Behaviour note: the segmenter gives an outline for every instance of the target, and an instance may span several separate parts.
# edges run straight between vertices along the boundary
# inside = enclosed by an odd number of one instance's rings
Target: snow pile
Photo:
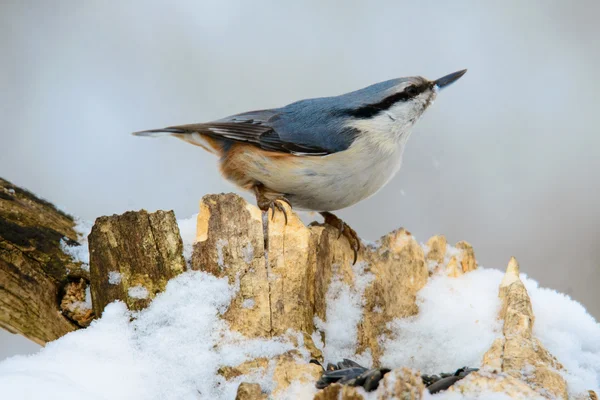
[[[395,337],[384,341],[384,354],[381,364],[391,368],[405,366],[418,369],[427,374],[453,371],[462,366],[479,367],[483,355],[490,347],[494,339],[501,336],[502,322],[496,319],[501,305],[498,295],[498,287],[504,275],[500,270],[480,268],[457,278],[451,278],[442,274],[432,277],[418,294],[419,314],[415,317],[393,321],[390,325]],[[568,296],[547,288],[540,288],[537,282],[521,273],[520,277],[526,287],[531,300],[535,319],[533,333],[549,351],[562,363],[566,370],[563,375],[567,382],[571,395],[586,393],[590,389],[598,392],[600,385],[600,325],[581,305]],[[450,394],[444,395],[440,394],[433,398],[455,399]]]
[[[230,330],[226,322],[220,319],[238,287],[206,273],[189,271],[170,281],[164,293],[158,295],[147,309],[136,313],[128,311],[123,303],[109,304],[102,317],[88,328],[71,333],[49,344],[33,356],[18,356],[0,362],[0,391],[3,399],[39,398],[68,400],[75,399],[233,399],[240,382],[258,382],[265,391],[273,391],[272,376],[275,365],[270,365],[265,374],[244,375],[227,381],[217,372],[224,365],[233,366],[258,357],[273,357],[295,347],[285,338],[249,340]],[[496,270],[481,268],[457,278],[450,278],[440,272],[418,293],[419,313],[416,317],[391,322],[392,339],[382,340],[384,355],[382,364],[388,367],[408,366],[426,373],[451,372],[462,366],[478,367],[484,354],[501,331],[501,321],[496,320],[499,310],[498,287],[504,274]],[[598,390],[600,381],[600,325],[576,302],[557,292],[539,287],[536,282],[521,275],[531,298],[535,317],[534,333],[543,344],[568,369],[565,375],[572,393],[580,393],[590,389]],[[356,278],[351,286],[337,278],[333,279],[327,294],[327,321],[316,321],[318,331],[312,337],[329,362],[336,362],[345,356],[370,367],[372,357],[368,353],[357,355],[357,328],[364,304],[363,292],[373,278],[361,262],[353,267]],[[196,216],[179,222],[186,259],[190,259],[195,236]],[[294,383],[279,397],[293,399],[313,398],[315,391],[314,385]],[[457,393],[442,393],[426,398],[455,400],[462,397]],[[506,399],[502,394],[482,395],[486,399]],[[300,345],[300,349],[307,363],[310,355]],[[320,331],[325,333],[325,343],[321,341]],[[247,249],[249,259],[255,249]],[[115,282],[121,277],[114,275],[111,279]],[[254,307],[249,301],[244,307]],[[301,334],[296,340],[302,344]],[[79,254],[83,261],[87,255]]]
[[[264,340],[247,340],[228,330],[227,324],[218,318],[225,310],[234,292],[227,281],[202,272],[187,272],[170,281],[165,292],[156,297],[149,308],[138,313],[130,313],[122,303],[113,303],[107,307],[101,319],[93,322],[89,328],[71,333],[49,344],[36,355],[27,357],[19,356],[10,358],[0,363],[0,386],[3,399],[37,398],[54,399],[77,399],[83,396],[90,399],[189,399],[208,398],[233,399],[242,378],[227,381],[216,372],[221,365],[235,365],[260,356],[272,357],[293,348],[292,344],[282,339]],[[244,376],[243,381],[267,382],[269,377],[255,376]]]
[[[480,268],[457,278],[450,278],[442,274],[432,277],[418,295],[419,314],[415,317],[395,320],[390,325],[394,338],[384,342],[384,355],[381,361],[383,365],[394,367],[404,366],[420,370],[426,374],[437,374],[441,372],[451,372],[463,366],[476,367],[480,365],[482,355],[488,350],[495,339],[501,335],[502,323],[497,317],[500,309],[500,301],[497,295],[499,283],[502,279],[501,271]]]
[[[537,282],[522,274],[521,277],[531,298],[532,306],[535,317],[533,333],[542,343],[558,360],[568,372],[564,376],[567,381],[571,394],[584,392],[591,389],[600,394],[600,324],[589,315],[583,306],[566,295],[547,288],[540,288]]]
[[[370,367],[372,363],[371,353],[355,354],[358,343],[357,332],[357,326],[361,319],[364,302],[363,294],[366,288],[375,277],[371,274],[365,272],[366,263],[361,261],[352,267],[356,279],[352,287],[343,282],[338,275],[334,274],[326,295],[326,322],[315,316],[315,325],[317,329],[312,336],[314,342],[323,352],[325,362],[337,363],[344,358],[350,358],[366,367]],[[321,340],[321,333],[325,333],[325,344]]]

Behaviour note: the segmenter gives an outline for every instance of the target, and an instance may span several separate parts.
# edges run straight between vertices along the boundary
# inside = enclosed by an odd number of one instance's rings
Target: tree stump
[[[96,314],[100,316],[106,305],[115,300],[122,300],[132,310],[144,309],[158,293],[164,290],[168,281],[187,269],[183,253],[183,246],[178,227],[173,211],[159,211],[152,213],[142,210],[97,219],[89,236],[90,258],[91,291],[93,307]]]

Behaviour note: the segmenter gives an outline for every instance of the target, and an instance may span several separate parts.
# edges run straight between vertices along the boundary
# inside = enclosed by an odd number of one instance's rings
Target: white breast
[[[319,211],[329,211],[338,210],[352,205],[374,194],[386,184],[397,172],[401,166],[403,145],[394,140],[383,138],[379,135],[371,135],[364,133],[356,140],[349,149],[326,156],[318,157],[303,156],[295,157],[291,165],[275,165],[278,160],[255,160],[261,166],[254,172],[264,176],[256,177],[270,189],[286,195],[295,208]],[[277,171],[276,173],[264,174],[264,171]]]

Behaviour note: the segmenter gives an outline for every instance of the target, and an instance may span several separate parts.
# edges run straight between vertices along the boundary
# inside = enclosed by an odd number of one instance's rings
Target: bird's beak
[[[448,86],[456,81],[461,77],[467,72],[467,68],[450,74],[438,79],[433,82],[435,86],[436,86],[440,89],[444,88],[444,87]]]

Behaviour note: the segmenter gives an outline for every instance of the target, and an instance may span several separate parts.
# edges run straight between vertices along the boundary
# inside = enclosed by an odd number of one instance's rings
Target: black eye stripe
[[[365,105],[359,108],[352,110],[346,110],[345,114],[358,118],[364,119],[365,118],[370,118],[376,115],[382,111],[388,110],[390,108],[396,103],[400,101],[407,101],[417,96],[422,93],[428,88],[428,84],[421,84],[419,85],[409,85],[402,91],[389,96],[377,103]]]
[[[419,89],[418,87],[414,85],[410,85],[404,89],[404,91],[408,96],[412,96],[413,97],[419,94]]]

